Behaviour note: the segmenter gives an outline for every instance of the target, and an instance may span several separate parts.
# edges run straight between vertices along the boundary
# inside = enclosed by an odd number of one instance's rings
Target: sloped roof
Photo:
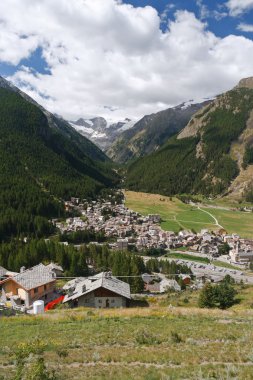
[[[20,273],[2,282],[10,281],[8,280],[14,280],[14,281],[25,289],[28,290],[41,286],[50,282],[54,281],[55,277],[54,273],[48,268],[44,265],[42,264],[38,264],[40,265],[35,266]]]
[[[73,287],[74,288],[72,293],[66,295],[63,302],[67,302],[73,300],[89,293],[98,289],[102,287],[103,288],[113,292],[121,296],[129,299],[131,298],[130,291],[130,285],[105,272],[101,272],[101,273],[95,276],[87,278],[76,283]]]
[[[0,266],[0,278],[6,275],[7,271],[4,267]]]
[[[63,268],[59,265],[52,262],[45,267],[49,268],[51,270],[55,270],[63,272]]]

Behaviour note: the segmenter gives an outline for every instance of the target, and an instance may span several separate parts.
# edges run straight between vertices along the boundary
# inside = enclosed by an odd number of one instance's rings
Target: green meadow
[[[126,206],[144,215],[152,214],[156,213],[161,215],[162,219],[161,225],[163,229],[177,232],[181,229],[188,229],[200,232],[201,229],[216,230],[220,228],[216,223],[216,219],[219,225],[223,227],[228,233],[237,233],[242,237],[253,238],[253,213],[248,213],[221,208],[214,208],[216,207],[220,207],[218,200],[216,205],[213,201],[213,207],[210,207],[210,200],[207,206],[201,206],[201,210],[194,206],[185,204],[176,198],[167,197],[156,194],[151,194],[127,191],[125,192],[126,200]]]

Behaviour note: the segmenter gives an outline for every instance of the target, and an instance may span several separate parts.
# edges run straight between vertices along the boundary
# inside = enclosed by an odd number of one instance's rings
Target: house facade
[[[65,285],[64,288],[67,293],[62,303],[68,303],[72,307],[82,306],[84,307],[107,308],[113,308],[126,307],[128,306],[128,302],[131,298],[129,284],[119,280],[115,277],[106,272],[104,272],[89,278],[80,278]]]
[[[0,285],[2,288],[2,301],[6,302],[9,301],[11,302],[12,306],[24,306],[29,309],[36,300],[43,300],[47,302],[53,294],[55,290],[55,284],[56,282],[55,275],[52,271],[42,264],[40,264],[28,270],[23,270],[22,272],[1,281]]]

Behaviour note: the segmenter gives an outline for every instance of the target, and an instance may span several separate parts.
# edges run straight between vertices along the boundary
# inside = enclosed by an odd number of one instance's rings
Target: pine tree
[[[207,283],[203,288],[200,293],[199,299],[198,301],[199,307],[204,308],[211,308],[215,306],[215,294],[214,289],[210,283]]]

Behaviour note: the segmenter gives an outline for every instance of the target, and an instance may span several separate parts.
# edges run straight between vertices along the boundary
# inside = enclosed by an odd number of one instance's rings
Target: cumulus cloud
[[[0,21],[6,37],[5,41],[0,38],[0,59],[16,65],[21,58],[26,58],[39,47],[50,71],[42,74],[28,67],[22,67],[10,79],[49,110],[70,119],[88,115],[99,115],[115,119],[123,117],[138,118],[148,113],[154,112],[193,98],[198,99],[214,95],[230,88],[242,77],[252,75],[253,41],[244,37],[231,35],[224,38],[219,38],[209,31],[207,25],[192,13],[185,11],[176,11],[173,20],[169,20],[165,33],[160,29],[161,19],[156,10],[150,6],[137,8],[118,0],[53,0],[1,0],[0,5]],[[8,44],[7,39],[14,42]]]
[[[240,23],[237,28],[239,30],[245,32],[253,32],[253,24]]]
[[[253,0],[229,0],[226,4],[229,10],[231,16],[238,16],[252,9],[253,9]]]

